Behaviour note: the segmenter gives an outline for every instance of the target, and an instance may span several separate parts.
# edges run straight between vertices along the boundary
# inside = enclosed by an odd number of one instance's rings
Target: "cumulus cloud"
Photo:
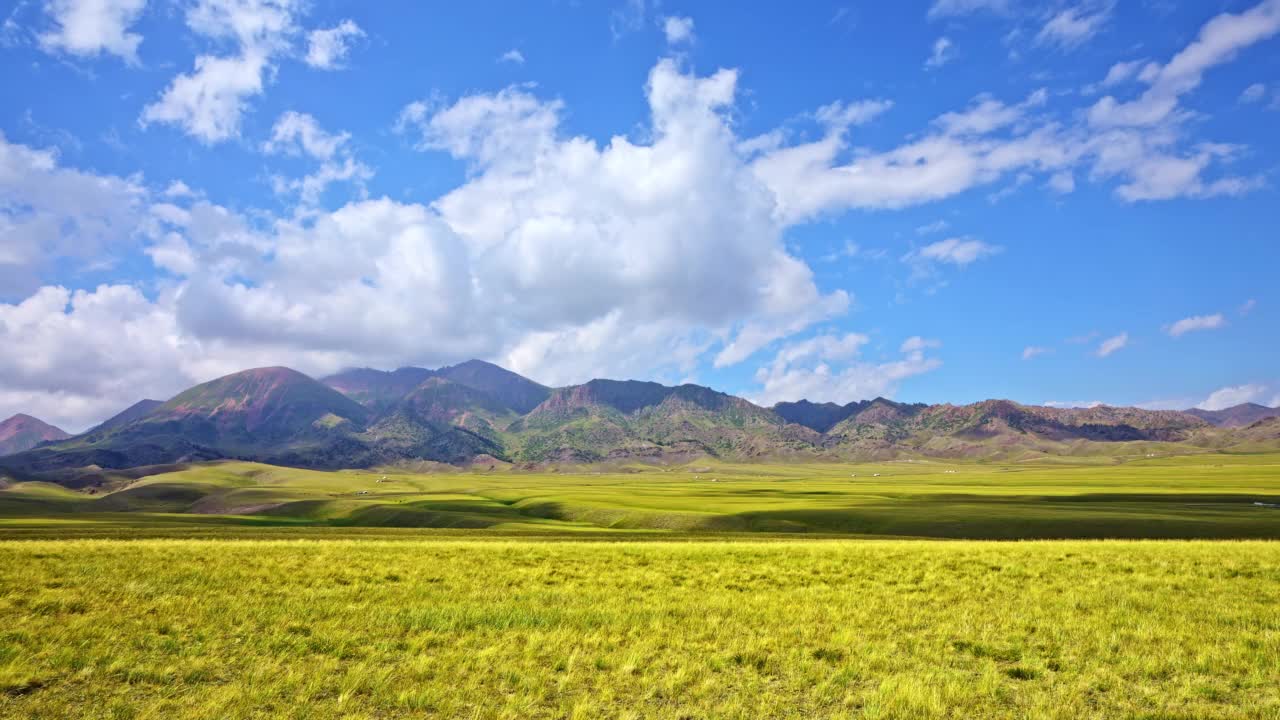
[[[772,195],[738,153],[729,117],[737,83],[732,70],[700,78],[665,60],[652,69],[647,87],[652,129],[643,145],[619,136],[602,146],[586,138],[564,136],[559,125],[559,101],[538,99],[522,87],[461,98],[446,106],[405,111],[405,128],[424,150],[448,152],[470,166],[468,180],[430,205],[367,199],[299,218],[250,221],[200,199],[169,197],[153,215],[162,228],[147,248],[153,260],[178,277],[163,297],[131,299],[176,345],[199,344],[191,356],[170,353],[165,376],[194,382],[219,363],[196,365],[192,357],[224,358],[211,348],[245,348],[240,367],[258,361],[288,364],[316,374],[351,364],[439,364],[476,356],[492,358],[548,383],[580,382],[594,375],[651,376],[657,366],[686,372],[703,357],[725,365],[741,362],[765,346],[848,310],[847,293],[819,291],[809,266],[786,250]],[[283,115],[267,144],[269,150],[334,161],[344,155],[346,142],[303,114]],[[77,356],[94,376],[102,349],[86,341]]]
[[[663,24],[664,35],[668,44],[675,45],[691,43],[694,39],[694,23],[693,18],[668,16],[664,19]]]
[[[927,357],[925,351],[936,343],[916,337],[903,343],[900,358],[881,362],[859,361],[860,350],[870,339],[864,335],[852,333],[843,335],[821,335],[805,340],[783,344],[770,363],[756,371],[755,379],[760,388],[749,395],[753,401],[764,406],[803,398],[815,401],[844,403],[881,396],[892,397],[902,380],[937,369],[942,364],[939,359]]]
[[[288,47],[289,39],[296,31],[295,14],[302,6],[302,0],[200,0],[188,9],[186,19],[188,27],[197,34],[216,41],[233,41],[238,47],[238,53],[227,56],[201,55],[195,58],[193,72],[177,75],[157,100],[144,108],[140,120],[144,127],[152,123],[172,124],[204,143],[212,144],[239,136],[241,117],[248,107],[249,99],[262,93],[265,83],[275,68],[275,57]]]
[[[1240,404],[1256,402],[1260,403],[1267,392],[1266,386],[1255,384],[1246,384],[1235,386],[1223,387],[1211,393],[1206,399],[1195,406],[1200,409],[1213,411],[1226,409]],[[1277,404],[1273,398],[1273,405]]]
[[[131,241],[139,229],[146,200],[146,191],[139,178],[97,175],[62,166],[57,152],[9,142],[0,132],[0,300],[24,296],[38,286],[41,272],[57,260],[73,259],[81,263],[98,262]]]
[[[1021,356],[1023,360],[1029,360],[1034,358],[1051,352],[1051,349],[1041,346],[1027,346],[1022,351]]]
[[[350,133],[329,133],[323,129],[315,118],[307,114],[290,111],[280,116],[273,127],[271,138],[262,146],[265,153],[272,154],[306,155],[320,163],[313,173],[300,178],[273,177],[273,185],[279,194],[297,193],[306,207],[315,206],[330,185],[337,182],[354,182],[363,194],[364,185],[373,175],[372,169],[354,157],[348,145]]]
[[[94,56],[103,53],[113,54],[131,63],[137,63],[137,49],[142,40],[141,35],[127,31],[138,19],[145,8],[146,0],[50,0],[45,7],[54,24],[53,29],[38,35],[40,47],[49,52],[62,52],[84,57]]]
[[[289,111],[282,114],[273,126],[271,138],[262,146],[266,153],[286,153],[295,154],[303,152],[318,160],[329,160],[350,138],[349,133],[330,134],[323,130],[312,115]]]
[[[344,19],[336,27],[311,31],[307,36],[308,46],[305,62],[311,67],[324,70],[332,70],[341,69],[354,41],[364,37],[365,33],[353,20]]]
[[[1220,313],[1210,315],[1194,316],[1181,319],[1165,327],[1165,331],[1171,336],[1177,338],[1188,332],[1222,328],[1226,323],[1225,317]]]
[[[1129,336],[1127,332],[1124,332],[1103,340],[1096,352],[1097,357],[1105,358],[1126,347],[1129,342]]]
[[[525,58],[520,50],[513,48],[500,55],[497,61],[502,62],[516,64],[525,64]]]
[[[281,217],[259,211],[232,212],[175,183],[172,192],[148,193],[140,180],[97,176],[60,167],[55,154],[5,143],[0,162],[17,169],[0,176],[0,222],[6,223],[0,266],[25,267],[14,226],[44,215],[44,228],[63,228],[69,218],[89,217],[80,231],[106,242],[141,242],[163,275],[159,293],[110,289],[50,296],[21,312],[50,314],[49,332],[74,334],[80,307],[122,307],[157,330],[152,345],[137,345],[165,364],[153,386],[135,376],[132,400],[253,364],[288,364],[322,374],[345,365],[441,364],[479,355],[548,383],[564,384],[602,375],[651,377],[663,372],[686,374],[702,363],[723,367],[771,356],[759,377],[762,396],[778,398],[830,380],[829,398],[891,393],[903,379],[938,367],[926,344],[904,344],[900,357],[875,362],[838,354],[851,340],[807,351],[804,338],[817,325],[847,313],[853,300],[846,290],[819,287],[812,269],[784,243],[788,229],[828,213],[923,204],[1011,176],[1074,173],[1090,181],[1116,180],[1122,197],[1162,198],[1198,186],[1198,193],[1226,192],[1198,174],[1237,150],[1212,144],[1186,149],[1177,134],[1127,128],[1101,130],[1046,121],[1043,91],[1014,102],[981,95],[965,108],[939,116],[901,144],[875,148],[854,144],[854,130],[891,109],[883,98],[831,103],[805,116],[820,135],[798,140],[778,129],[748,140],[735,134],[737,72],[728,69],[701,77],[669,58],[655,64],[644,87],[649,122],[634,136],[620,135],[603,142],[564,131],[564,103],[527,86],[407,104],[396,127],[420,151],[448,153],[467,168],[462,184],[428,203],[364,197],[323,211],[315,200],[329,181],[360,176],[349,139],[301,113],[281,115],[263,149],[317,162],[315,179],[282,180],[280,187],[303,199]],[[187,74],[175,80],[158,106],[185,80],[193,85],[178,123],[206,142],[237,134],[240,115],[296,32],[293,3],[282,0],[201,0],[188,10],[187,23],[202,36],[238,49],[208,62],[249,63],[241,93],[220,94]],[[19,383],[0,373],[0,398],[22,396],[28,410],[63,405],[88,420],[91,387],[76,401],[27,375]],[[913,250],[912,261],[926,267],[970,265],[997,248],[961,235]],[[76,355],[85,382],[105,383],[115,348],[89,333]],[[1141,170],[1154,150],[1176,159],[1198,153],[1205,161],[1162,186],[1157,164]],[[33,297],[29,286],[0,302]],[[63,254],[80,252],[78,243],[66,239]],[[0,307],[16,318],[21,302]]]
[[[928,69],[935,69],[941,67],[954,59],[956,55],[952,41],[948,38],[944,36],[937,39],[934,44],[930,56],[926,59],[925,66]]]

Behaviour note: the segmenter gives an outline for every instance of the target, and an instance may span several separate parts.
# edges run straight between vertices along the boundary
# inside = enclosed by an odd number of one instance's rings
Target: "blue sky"
[[[1276,236],[1280,103],[1280,0],[1169,2],[950,0],[914,3],[811,3],[743,11],[738,3],[355,3],[318,0],[22,0],[4,5],[0,42],[0,336],[0,417],[22,410],[78,430],[145,396],[163,398],[190,384],[246,367],[283,363],[319,376],[345,366],[439,365],[481,356],[553,385],[605,376],[700,382],[768,404],[801,397],[842,402],[879,395],[927,403],[1005,397],[1028,403],[1092,403],[1221,407],[1245,400],[1280,405],[1280,244]]]

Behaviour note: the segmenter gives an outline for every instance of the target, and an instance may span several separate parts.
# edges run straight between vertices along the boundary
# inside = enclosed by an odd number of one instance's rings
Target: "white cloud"
[[[915,229],[916,235],[923,235],[939,233],[944,231],[950,227],[949,223],[944,220],[939,220],[920,226]]]
[[[1037,35],[1036,42],[1043,45],[1053,45],[1063,49],[1074,49],[1093,37],[1104,27],[1110,16],[1112,7],[1109,3],[1093,10],[1082,7],[1066,7],[1052,16]]]
[[[846,313],[852,301],[847,291],[820,289],[809,266],[783,243],[788,228],[829,212],[907,206],[951,196],[1007,176],[1075,172],[1092,181],[1114,179],[1134,198],[1229,191],[1198,174],[1236,150],[1207,144],[1181,151],[1179,136],[1147,129],[1095,131],[1040,118],[1044,92],[1012,105],[987,97],[937,119],[899,146],[861,148],[850,143],[851,129],[888,110],[888,101],[834,102],[809,115],[823,136],[794,144],[780,129],[753,145],[734,131],[737,72],[726,69],[701,78],[669,58],[653,67],[645,91],[651,116],[647,128],[603,142],[565,134],[561,101],[537,96],[531,85],[406,106],[397,125],[420,149],[447,152],[466,164],[466,179],[454,190],[426,204],[361,198],[333,211],[320,211],[311,200],[335,177],[359,178],[349,141],[297,113],[267,142],[274,152],[291,149],[320,163],[314,179],[280,180],[280,187],[303,196],[304,206],[278,216],[250,210],[242,217],[181,188],[156,203],[137,179],[83,178],[101,197],[88,204],[129,211],[102,224],[101,243],[145,239],[147,252],[164,274],[159,295],[112,290],[96,300],[126,309],[161,329],[150,350],[174,385],[255,364],[287,364],[318,374],[349,364],[438,364],[476,356],[494,359],[545,382],[563,384],[601,375],[650,377],[669,370],[684,373],[701,363],[731,366],[771,347],[786,361],[777,373],[766,367],[760,385],[776,396],[830,379],[832,394],[889,393],[900,379],[938,366],[921,346],[892,361],[822,360],[819,350],[793,361],[781,352],[817,324]],[[293,24],[196,10],[188,12],[188,24],[210,38],[236,43],[241,52],[214,61],[240,62],[258,52],[258,65],[245,73],[248,91],[224,96],[192,90],[192,112],[174,117],[208,138],[234,136],[247,98],[260,91],[293,32]],[[5,144],[0,159],[18,169],[0,179],[0,208],[23,208],[22,220],[44,213],[48,229],[85,210],[72,171],[60,168],[54,155]],[[966,265],[993,252],[993,245],[957,236],[912,252],[916,263]],[[1138,179],[1152,153],[1206,161],[1161,187],[1156,172]],[[57,406],[56,388],[0,375],[0,393],[24,393],[32,408]],[[52,318],[49,333],[73,333],[77,304],[36,303]],[[95,360],[116,350],[88,343],[78,353],[85,382],[105,383]],[[160,395],[164,388],[134,379],[136,394]],[[34,197],[25,185],[33,176],[48,189]],[[227,7],[294,7],[243,0]],[[0,255],[16,255],[23,243],[3,242]],[[19,299],[35,289],[0,283]],[[70,255],[80,246],[58,235]]]
[[[404,133],[416,132],[421,136],[416,147],[421,150],[444,150],[457,157],[473,161],[481,167],[508,165],[524,166],[556,146],[555,132],[559,125],[563,104],[558,101],[543,102],[521,87],[509,87],[495,94],[473,95],[465,97],[448,107],[433,113],[425,101],[411,103],[402,110],[397,121],[397,129]]]
[[[1239,98],[1239,102],[1246,104],[1250,104],[1258,102],[1264,99],[1267,91],[1266,86],[1261,83],[1254,83],[1245,88],[1242,92]]]
[[[348,148],[349,133],[332,134],[325,131],[313,117],[307,114],[290,111],[280,116],[273,127],[271,139],[263,144],[263,151],[269,154],[304,154],[321,163],[315,173],[299,178],[292,179],[276,176],[272,180],[278,194],[297,193],[307,207],[316,205],[329,185],[336,182],[355,182],[362,191],[364,183],[373,177],[372,169],[355,159]]]
[[[1265,0],[1246,11],[1238,14],[1224,13],[1213,18],[1202,27],[1196,40],[1174,56],[1166,65],[1154,67],[1147,75],[1150,86],[1139,98],[1126,102],[1121,102],[1110,96],[1100,99],[1089,111],[1089,120],[1093,125],[1101,127],[1134,126],[1151,126],[1164,121],[1178,112],[1179,98],[1198,87],[1206,70],[1234,58],[1239,51],[1280,32],[1280,0]]]
[[[214,40],[232,40],[238,44],[239,52],[231,56],[200,55],[195,59],[193,72],[176,76],[157,101],[144,108],[140,121],[144,127],[151,123],[175,124],[203,143],[212,144],[239,136],[241,117],[248,107],[249,98],[261,94],[268,75],[275,73],[274,57],[288,47],[289,37],[297,31],[293,16],[301,5],[301,0],[200,0],[189,8],[186,17],[187,25],[196,33]]]
[[[1063,195],[1072,193],[1075,189],[1075,179],[1073,174],[1067,170],[1052,174],[1046,186],[1054,192]]]
[[[693,18],[669,16],[664,19],[663,24],[664,35],[668,44],[675,45],[691,43],[694,39],[694,23]]]
[[[930,244],[909,253],[905,259],[909,261],[927,261],[945,263],[964,267],[982,258],[991,256],[1000,252],[1001,248],[976,239],[965,237],[953,237]]]
[[[900,352],[907,354],[932,349],[940,348],[942,345],[941,341],[934,339],[927,339],[920,336],[912,336],[903,342],[900,348]]]
[[[1029,360],[1039,356],[1052,352],[1052,349],[1041,346],[1027,346],[1022,351],[1021,356],[1023,360]]]
[[[1139,72],[1148,61],[1143,60],[1118,62],[1112,65],[1101,84],[1102,87],[1113,87],[1127,82],[1135,78]]]
[[[728,115],[737,75],[727,70],[702,79],[681,73],[673,62],[663,60],[652,71],[648,87],[653,129],[652,142],[639,146],[619,136],[602,148],[589,139],[559,135],[559,101],[542,101],[520,88],[464,98],[433,111],[424,103],[405,108],[400,127],[419,136],[421,148],[447,151],[471,165],[471,179],[427,208],[383,199],[354,203],[309,223],[276,223],[267,256],[234,268],[246,281],[194,279],[178,299],[179,318],[200,337],[243,338],[305,348],[359,348],[362,354],[408,362],[426,353],[443,361],[474,355],[494,357],[549,383],[583,379],[586,371],[625,375],[652,372],[655,347],[666,347],[674,365],[713,347],[718,365],[739,363],[763,346],[847,310],[847,293],[818,291],[808,265],[785,252],[772,198],[737,154]]]
[[[1011,0],[935,0],[927,14],[930,19],[964,15],[982,11],[987,11],[999,14],[1007,13],[1011,6]]]
[[[279,117],[273,127],[271,139],[264,143],[263,150],[269,154],[280,153],[296,154],[302,152],[318,160],[329,160],[350,138],[349,133],[330,134],[323,130],[313,116],[288,110]]]
[[[118,56],[130,63],[137,63],[137,49],[142,40],[141,35],[127,31],[138,19],[145,7],[147,0],[48,0],[45,11],[53,18],[55,28],[38,36],[40,47],[49,52],[60,51],[83,57],[94,56],[104,52]]]
[[[1046,407],[1057,408],[1094,408],[1106,405],[1101,401],[1093,400],[1091,401],[1048,401],[1042,404]]]
[[[1129,336],[1126,331],[1115,336],[1105,339],[1099,346],[1096,353],[1098,357],[1104,358],[1122,349],[1128,345],[1129,341]]]
[[[930,56],[926,59],[925,66],[928,69],[935,69],[941,67],[954,59],[956,55],[952,41],[948,38],[944,36],[937,39],[934,44]]]
[[[942,129],[946,135],[982,136],[1014,124],[1023,119],[1029,109],[1041,106],[1047,101],[1047,92],[1041,89],[1031,93],[1024,102],[1014,105],[1008,105],[987,95],[981,95],[975,98],[969,107],[962,111],[947,112],[935,119],[934,124]]]
[[[166,123],[179,125],[189,134],[209,145],[238,136],[241,116],[247,107],[247,98],[261,93],[263,89],[263,74],[267,66],[267,57],[256,52],[235,57],[200,56],[196,58],[194,73],[176,76],[158,102],[146,106],[141,117],[144,126],[151,123]]]
[[[89,173],[61,166],[57,151],[37,149],[10,142],[0,133],[0,299],[24,295],[38,287],[41,272],[57,260],[72,258],[82,263],[101,262],[103,257],[111,258],[133,238],[143,217],[146,193],[139,178],[127,178]]]
[[[1267,388],[1261,385],[1253,384],[1244,384],[1244,385],[1224,387],[1213,392],[1203,401],[1196,405],[1199,409],[1214,411],[1226,409],[1241,404],[1255,402],[1260,402],[1267,392]]]
[[[894,395],[900,382],[908,378],[934,370],[943,364],[936,358],[925,357],[925,348],[937,346],[931,342],[914,337],[903,344],[903,355],[900,359],[881,362],[856,361],[860,348],[870,340],[864,335],[852,333],[844,335],[824,335],[782,345],[769,365],[758,369],[754,377],[760,388],[749,396],[755,402],[764,406],[803,398],[815,401],[845,403],[857,400]]]
[[[181,198],[194,197],[195,193],[186,183],[180,180],[175,180],[169,185],[163,193],[164,196],[171,198]]]
[[[1179,337],[1188,332],[1221,328],[1226,324],[1225,317],[1220,313],[1210,315],[1194,316],[1181,319],[1167,326],[1165,331],[1172,337]]]
[[[308,34],[308,49],[304,60],[309,66],[324,70],[340,69],[349,53],[351,44],[355,40],[364,37],[365,33],[353,20],[345,19],[334,28],[315,30]]]
[[[1256,299],[1247,299],[1238,309],[1239,315],[1248,315],[1257,305]]]
[[[513,48],[503,53],[497,60],[501,62],[516,64],[524,64],[526,60],[520,49]]]

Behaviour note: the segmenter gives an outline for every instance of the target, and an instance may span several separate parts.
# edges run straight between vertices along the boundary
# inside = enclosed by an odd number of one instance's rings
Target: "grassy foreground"
[[[603,718],[1133,718],[1280,718],[1280,545],[1266,542],[1044,542],[822,541],[588,542],[520,540],[25,540],[0,543],[0,718]]]

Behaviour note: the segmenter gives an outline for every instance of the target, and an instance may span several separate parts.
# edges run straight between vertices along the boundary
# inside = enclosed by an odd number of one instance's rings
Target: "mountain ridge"
[[[695,383],[669,386],[649,381],[596,379],[577,385],[551,389],[496,365],[476,360],[435,370],[412,367],[386,371],[360,367],[317,380],[285,367],[249,369],[194,386],[163,403],[143,401],[85,433],[29,448],[0,460],[9,473],[70,483],[87,473],[143,465],[232,458],[320,468],[368,467],[424,460],[462,465],[482,457],[517,463],[588,463],[619,460],[670,461],[705,456],[742,459],[786,458],[837,459],[913,457],[1026,459],[1087,453],[1118,445],[1178,452],[1200,452],[1233,447],[1268,447],[1280,438],[1265,418],[1241,427],[1220,426],[1196,413],[1119,407],[1053,408],[992,399],[966,405],[901,403],[882,397],[845,403],[782,402],[770,408]],[[1246,407],[1231,418],[1259,412]]]

